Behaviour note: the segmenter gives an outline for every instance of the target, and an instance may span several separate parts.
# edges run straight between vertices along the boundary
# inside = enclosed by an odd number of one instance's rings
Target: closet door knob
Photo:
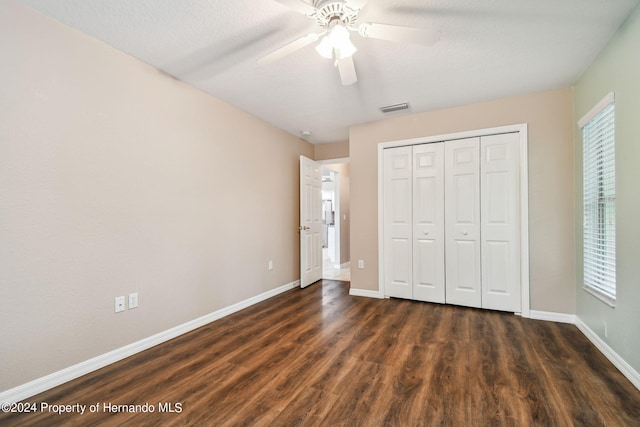
[[[430,232],[426,231],[425,230],[424,235],[429,235],[429,233]]]
[[[466,231],[462,231],[462,235],[466,236],[467,234],[468,236],[468,232]]]

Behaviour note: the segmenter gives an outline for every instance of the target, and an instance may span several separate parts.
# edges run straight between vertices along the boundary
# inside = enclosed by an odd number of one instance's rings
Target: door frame
[[[528,127],[527,123],[511,125],[431,136],[385,142],[378,144],[378,264],[379,268],[378,275],[380,297],[388,298],[384,285],[384,253],[383,249],[384,241],[383,215],[384,211],[383,184],[383,150],[389,148],[439,142],[452,140],[518,132],[520,140],[520,231],[521,269],[520,273],[521,295],[521,313],[515,313],[530,318],[529,247],[529,234],[528,179]]]

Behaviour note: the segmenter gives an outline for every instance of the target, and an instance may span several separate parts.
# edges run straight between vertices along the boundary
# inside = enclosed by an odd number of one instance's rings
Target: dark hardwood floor
[[[27,400],[38,404],[86,404],[85,414],[56,414],[39,410],[31,414],[0,414],[0,425],[113,425],[284,426],[305,425],[340,426],[416,426],[421,425],[484,426],[640,426],[640,392],[572,325],[530,320],[510,314],[400,300],[379,300],[348,296],[348,282],[325,281],[304,289],[295,289]],[[115,405],[142,405],[131,408]]]

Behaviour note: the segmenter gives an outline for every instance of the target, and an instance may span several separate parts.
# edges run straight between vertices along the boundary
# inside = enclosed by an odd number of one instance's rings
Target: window
[[[615,218],[616,212],[615,170],[615,125],[614,114],[615,104],[613,94],[609,94],[579,122],[583,132],[583,213],[584,217],[583,230],[583,250],[584,286],[586,290],[610,305],[614,306],[616,295],[616,254]]]

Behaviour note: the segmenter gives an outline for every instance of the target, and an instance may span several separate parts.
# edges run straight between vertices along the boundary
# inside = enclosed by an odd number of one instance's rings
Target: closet
[[[383,244],[382,253],[384,292],[386,296],[515,312],[521,312],[520,199],[520,135],[516,132],[387,148],[382,151],[382,212]]]

